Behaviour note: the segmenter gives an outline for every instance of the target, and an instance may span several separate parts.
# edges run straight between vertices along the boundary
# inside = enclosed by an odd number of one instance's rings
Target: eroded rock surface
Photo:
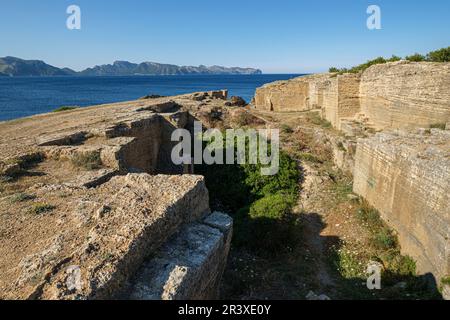
[[[433,129],[429,132],[409,133],[402,132],[394,133],[379,133],[375,137],[359,140],[355,158],[354,181],[354,191],[361,195],[380,211],[382,216],[398,233],[399,240],[403,251],[416,259],[418,268],[421,273],[433,273],[438,281],[450,273],[450,199],[448,191],[450,187],[450,131]]]
[[[211,244],[194,266],[186,262],[186,266],[202,272],[203,277],[192,277],[173,288],[170,295],[160,295],[161,299],[181,297],[188,299],[208,297],[216,290],[227,257],[231,225],[226,231],[219,222],[217,226],[208,223],[215,215],[205,218],[210,214],[208,191],[201,176],[188,175],[193,171],[172,163],[170,159],[172,148],[171,133],[178,128],[192,130],[195,114],[203,108],[209,110],[225,107],[227,91],[201,93],[208,101],[199,102],[190,95],[139,100],[32,117],[9,122],[0,123],[0,178],[0,299],[101,299],[114,298],[123,293],[130,281],[146,260],[146,266],[158,271],[158,265],[148,260],[153,254],[170,255],[171,245],[168,241],[184,230],[205,230],[200,239],[189,231],[183,239],[183,245],[194,248],[190,253],[195,254],[197,241]],[[195,261],[185,252],[185,261]]]

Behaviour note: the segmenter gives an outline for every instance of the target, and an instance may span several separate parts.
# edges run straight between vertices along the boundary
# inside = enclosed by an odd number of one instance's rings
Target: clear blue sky
[[[0,56],[10,55],[28,59],[40,59],[59,67],[66,66],[78,70],[98,64],[110,63],[116,60],[126,60],[134,62],[151,61],[184,65],[207,65],[244,66],[261,68],[265,73],[295,73],[325,71],[330,66],[342,67],[358,64],[376,56],[404,55],[416,52],[425,53],[434,49],[450,46],[450,0],[444,0],[338,0],[230,0],[224,1],[204,0],[2,0],[0,8]],[[66,28],[66,9],[71,4],[80,5],[82,12],[82,30],[72,32]],[[369,4],[378,4],[382,11],[382,30],[371,31],[366,28],[366,10]]]

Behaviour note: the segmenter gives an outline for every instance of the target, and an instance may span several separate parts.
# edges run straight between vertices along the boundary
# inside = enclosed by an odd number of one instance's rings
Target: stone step
[[[152,258],[144,263],[131,282],[129,289],[122,298],[136,300],[193,300],[218,299],[218,283],[225,266],[230,245],[233,221],[229,216],[220,212],[215,212],[201,222],[193,223],[186,226],[163,246]]]

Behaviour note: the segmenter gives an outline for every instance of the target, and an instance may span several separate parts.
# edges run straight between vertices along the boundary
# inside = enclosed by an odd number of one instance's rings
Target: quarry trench
[[[425,277],[401,274],[390,266],[386,266],[386,272],[394,274],[384,284],[384,290],[376,291],[368,290],[366,282],[367,278],[366,267],[369,261],[385,254],[393,254],[398,261],[409,261],[401,255],[396,247],[375,249],[371,226],[359,218],[359,211],[372,210],[363,199],[352,193],[352,177],[336,167],[332,160],[329,136],[340,136],[335,130],[323,124],[317,125],[309,112],[268,112],[251,110],[252,116],[265,121],[264,126],[271,128],[281,128],[281,148],[298,162],[298,170],[303,174],[299,184],[299,193],[298,202],[290,213],[301,218],[301,237],[289,252],[272,257],[261,256],[245,248],[232,246],[227,268],[222,282],[221,297],[225,299],[301,299],[316,300],[339,299],[440,299],[440,295],[435,287],[430,287]]]
[[[222,211],[207,200],[216,196],[214,188],[207,190],[203,178],[191,175],[191,168],[172,166],[169,157],[173,144],[169,137],[174,128],[189,128],[193,119],[202,121],[206,128],[279,128],[281,132],[281,148],[295,164],[295,172],[299,174],[295,204],[290,209],[288,223],[296,235],[276,254],[261,254],[256,250],[233,242],[224,275],[220,285],[220,297],[224,299],[308,299],[312,300],[335,299],[418,299],[439,298],[439,294],[427,284],[424,278],[411,272],[414,262],[401,254],[394,232],[379,219],[379,213],[352,192],[352,177],[336,165],[333,153],[342,149],[342,136],[315,112],[270,112],[241,108],[227,108],[223,98],[197,103],[197,95],[177,97],[176,102],[150,103],[139,101],[129,110],[118,104],[115,121],[95,123],[95,130],[84,128],[36,139],[46,156],[18,180],[6,182],[7,196],[0,199],[5,205],[0,215],[13,222],[0,232],[0,236],[7,237],[9,247],[17,246],[16,236],[26,243],[25,260],[19,255],[3,260],[14,275],[19,271],[14,265],[19,265],[28,273],[28,265],[21,265],[29,258],[46,258],[62,248],[61,239],[72,236],[73,245],[88,251],[70,253],[71,248],[64,248],[61,263],[37,290],[41,298],[74,298],[73,292],[59,292],[58,285],[64,277],[62,266],[67,267],[68,262],[81,261],[91,254],[86,263],[93,263],[101,272],[92,275],[95,281],[101,281],[105,275],[134,241],[145,247],[149,245],[145,234],[155,241],[152,252],[163,247],[166,252],[159,252],[160,261],[147,260],[145,251],[134,251],[131,270],[121,270],[107,291],[83,291],[81,296],[102,298],[109,296],[125,278],[135,274],[136,296],[142,299],[161,296],[171,299],[177,296],[202,298],[213,296],[228,252],[231,232],[229,222],[224,226],[217,222],[208,222],[205,213],[211,209],[212,217],[225,217],[213,211],[228,212],[234,218],[233,241],[245,235],[256,245],[269,242],[280,226],[278,222],[263,236],[247,225],[242,225],[238,211]],[[177,259],[191,267],[174,271],[176,276],[168,280],[177,293],[160,292],[161,282],[153,288],[142,287],[148,276],[160,275],[166,277],[169,271],[161,267],[156,274],[151,265],[166,266],[165,261]],[[376,292],[367,289],[365,269],[368,262],[374,259],[382,264],[386,274],[383,290]],[[199,247],[187,254],[176,257],[166,254],[168,249],[183,252],[186,248],[179,245],[189,239],[199,242],[197,229],[213,237],[203,241],[210,249]],[[55,213],[30,216],[29,206],[41,198],[53,205],[35,208]],[[98,251],[96,242],[89,238],[92,233],[101,238],[116,255]],[[88,164],[89,168],[74,167],[73,158],[93,151],[100,157],[79,159],[83,167]],[[64,224],[73,230],[55,239],[55,227]],[[161,216],[161,222],[142,220],[141,215],[147,216],[149,210]],[[184,279],[199,292],[178,291]],[[177,199],[175,220],[171,218],[170,199]],[[234,176],[226,176],[217,185],[225,189]],[[33,287],[39,273],[25,275]],[[134,228],[150,231],[134,239]],[[185,270],[201,272],[208,280],[196,277]],[[124,249],[115,253],[117,239],[123,241]],[[129,207],[134,220],[131,226],[126,220]],[[133,236],[123,238],[122,229],[128,229]],[[38,235],[44,239],[39,244],[32,241]],[[200,265],[189,257],[202,257]],[[170,238],[174,234],[183,234],[182,239]],[[188,206],[192,216],[184,211],[183,206]],[[158,229],[160,225],[167,229],[165,234]],[[12,219],[11,210],[19,217]],[[98,159],[104,167],[96,167]],[[13,252],[5,247],[5,255]],[[26,198],[29,191],[34,198]],[[20,126],[30,125],[25,120]],[[9,145],[7,151],[15,151]]]

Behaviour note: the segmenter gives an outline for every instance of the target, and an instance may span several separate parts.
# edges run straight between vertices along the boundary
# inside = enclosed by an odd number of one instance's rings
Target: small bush
[[[430,125],[430,129],[436,129],[445,130],[446,128],[446,124],[444,123],[435,123],[437,124],[432,124]]]
[[[361,206],[357,211],[357,216],[361,221],[367,225],[373,230],[378,230],[383,227],[383,222],[380,217],[378,211],[372,207],[365,201],[363,201]]]
[[[342,142],[338,142],[337,146],[339,150],[346,152],[346,150],[343,143]]]
[[[416,53],[410,56],[407,56],[405,59],[412,62],[421,62],[426,61],[426,57],[425,56],[418,53]]]
[[[450,60],[450,47],[446,47],[448,48],[442,48],[442,49],[430,52],[427,56],[427,60],[433,62],[449,62]]]
[[[294,131],[289,125],[285,124],[284,123],[281,127],[281,131],[284,133],[289,134],[294,132]]]
[[[332,258],[337,269],[341,276],[346,279],[350,279],[362,277],[364,276],[364,269],[362,264],[360,264],[360,259],[353,253],[349,250],[343,248],[333,251]]]
[[[333,187],[335,194],[336,199],[340,201],[344,201],[348,200],[348,195],[353,193],[353,186],[352,181],[343,177],[341,177],[334,185]]]
[[[287,249],[295,247],[296,241],[298,221],[291,214],[292,207],[295,203],[295,196],[280,193],[267,196],[256,201],[250,206],[239,210],[235,219],[236,230],[234,236],[234,244],[238,246],[247,248],[264,255],[272,255],[286,251]]]
[[[335,67],[331,67],[330,69],[329,67],[329,72],[332,73],[336,73],[340,72],[340,69],[339,69]]]
[[[89,151],[91,152],[77,153],[72,159],[72,163],[74,166],[83,168],[87,170],[92,170],[99,169],[102,165],[102,163],[99,151]]]
[[[80,107],[74,106],[64,106],[60,107],[52,111],[52,112],[56,113],[61,112],[73,110],[78,108]]]
[[[450,275],[449,277],[445,277],[441,279],[441,283],[442,285],[446,285],[450,286]]]
[[[383,250],[387,250],[395,248],[397,245],[397,240],[395,236],[390,229],[389,229],[385,227],[380,230],[374,234],[372,241],[374,245],[377,249]]]
[[[415,276],[416,274],[416,263],[411,257],[407,256],[402,256],[398,250],[393,250],[388,254],[383,257],[383,262],[386,267],[386,273],[389,278],[389,276],[397,278]]]
[[[269,195],[253,203],[249,211],[249,217],[252,219],[257,219],[261,218],[275,220],[283,220],[290,211],[294,203],[294,198],[290,195],[280,193],[272,195]]]
[[[251,125],[255,125],[262,124],[262,121],[258,118],[254,116],[248,112],[246,111],[242,111],[244,112],[239,112],[234,119],[234,121],[238,127],[243,127]]]
[[[396,62],[402,60],[402,58],[398,56],[394,55],[393,56],[385,61],[390,62]]]
[[[299,159],[299,160],[309,162],[315,163],[319,163],[321,162],[319,158],[318,160],[318,157],[310,153],[306,152],[300,152],[302,153],[298,153],[297,155]]]
[[[331,122],[328,121],[322,118],[318,113],[314,112],[309,112],[307,115],[308,118],[311,123],[322,126],[324,128],[331,128],[332,126]]]
[[[14,195],[10,198],[10,200],[12,203],[23,202],[35,199],[36,198],[34,195],[30,195],[25,193],[18,193]]]
[[[55,209],[55,206],[50,205],[46,203],[36,203],[29,209],[29,213],[37,215],[39,215],[47,213]]]

